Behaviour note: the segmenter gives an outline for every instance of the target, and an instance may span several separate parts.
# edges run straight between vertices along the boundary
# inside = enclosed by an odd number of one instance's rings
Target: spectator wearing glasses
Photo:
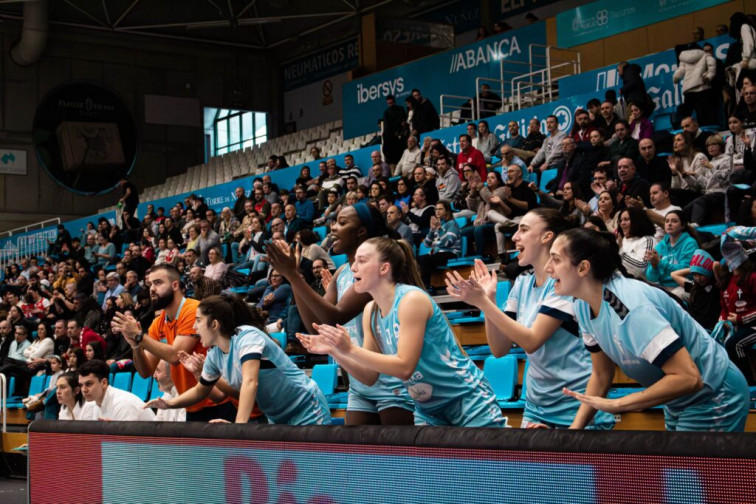
[[[461,181],[456,171],[452,170],[450,161],[447,158],[443,157],[437,161],[437,176],[435,180],[436,188],[438,191],[438,196],[440,200],[453,201],[461,187]]]
[[[107,289],[104,294],[104,300],[101,307],[104,311],[106,308],[106,304],[107,300],[111,297],[116,297],[124,291],[124,287],[120,283],[120,279],[118,273],[114,272],[111,272],[106,275],[106,281]]]

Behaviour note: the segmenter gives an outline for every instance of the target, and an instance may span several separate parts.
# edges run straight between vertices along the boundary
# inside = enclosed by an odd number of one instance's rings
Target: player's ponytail
[[[561,233],[560,238],[565,244],[564,250],[571,263],[576,266],[583,261],[589,262],[591,275],[597,280],[603,283],[607,281],[618,271],[624,275],[628,276],[621,259],[619,248],[614,235],[608,232],[601,232],[586,228],[575,228]]]
[[[392,278],[395,283],[402,283],[416,286],[423,287],[423,283],[411,248],[409,244],[402,240],[396,240],[388,238],[379,237],[377,238],[371,238],[365,242],[374,245],[379,255],[381,261],[387,262],[391,265],[392,271]]]

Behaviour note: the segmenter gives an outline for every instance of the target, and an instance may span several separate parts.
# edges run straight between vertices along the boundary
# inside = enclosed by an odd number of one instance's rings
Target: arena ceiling
[[[269,52],[282,61],[356,34],[360,31],[360,15],[374,11],[378,17],[406,18],[420,15],[441,6],[456,3],[461,0],[134,0],[49,0],[49,18],[53,29],[57,26],[111,32],[137,37],[158,37]],[[0,0],[0,19],[21,21],[22,17],[24,0]]]

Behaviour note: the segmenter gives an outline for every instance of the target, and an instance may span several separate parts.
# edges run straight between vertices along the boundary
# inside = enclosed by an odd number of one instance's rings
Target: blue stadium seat
[[[311,377],[316,383],[323,393],[328,396],[335,392],[337,383],[337,365],[333,364],[318,364],[312,367],[312,373]]]
[[[131,392],[141,399],[141,400],[146,402],[150,395],[150,390],[152,386],[153,378],[151,377],[143,378],[139,373],[135,373],[133,377],[133,382],[131,386]]]
[[[348,259],[347,255],[345,254],[337,254],[339,255],[335,255],[331,256],[332,259],[337,269],[342,265],[347,263]]]
[[[518,369],[516,356],[507,355],[500,358],[490,356],[486,358],[484,362],[483,373],[493,388],[497,401],[504,402],[512,400],[515,396],[517,381],[517,373]]]
[[[490,345],[477,345],[475,346],[467,346],[463,347],[469,358],[474,361],[484,361],[489,357],[491,357]]]
[[[311,230],[318,235],[320,239],[321,240],[322,240],[326,237],[327,231],[327,230],[326,226],[320,226],[312,228],[314,229]]]
[[[130,391],[131,387],[132,379],[132,373],[128,372],[120,372],[115,374],[112,384],[115,388],[122,389],[120,390]]]
[[[237,272],[243,275],[248,276],[250,273],[250,269],[248,268],[240,268],[242,269],[238,269]]]
[[[548,192],[546,187],[548,183],[556,177],[558,169],[547,169],[542,172],[541,176],[541,180],[539,188],[544,192]]]
[[[159,383],[155,380],[154,379],[151,385],[150,397],[149,395],[150,400],[158,398],[163,396],[164,394],[159,388]]]
[[[707,232],[717,236],[724,234],[728,228],[735,225],[735,223],[721,223],[717,224],[713,224],[699,227],[697,229],[698,232]]]
[[[501,281],[497,283],[496,302],[497,306],[501,308],[505,305],[510,291],[511,285],[510,281]]]
[[[239,247],[239,243],[238,242],[234,242],[230,244],[232,259],[232,263],[236,264],[240,263]]]
[[[460,229],[464,228],[470,224],[470,219],[467,217],[456,217],[455,220]]]
[[[418,256],[426,255],[430,253],[431,250],[430,247],[426,246],[424,242],[421,242],[418,248],[417,255]]]
[[[286,347],[287,341],[287,336],[285,332],[273,332],[275,333],[270,333],[270,336],[273,340],[278,342],[282,349]]]

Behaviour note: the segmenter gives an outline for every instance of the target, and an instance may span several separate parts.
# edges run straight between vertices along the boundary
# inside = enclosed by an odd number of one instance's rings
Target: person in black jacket
[[[394,95],[388,95],[386,98],[387,107],[383,114],[383,129],[382,136],[383,151],[386,161],[390,165],[395,165],[401,157],[404,147],[402,140],[404,126],[407,120],[407,113],[404,108],[396,104]]]
[[[433,104],[426,98],[422,96],[421,92],[417,89],[412,89],[412,95],[418,105],[418,107],[413,118],[414,129],[420,134],[439,129],[440,125],[440,121],[439,116]]]
[[[618,73],[622,80],[623,85],[620,89],[620,93],[624,99],[626,103],[635,102],[644,106],[644,117],[650,117],[652,110],[648,110],[650,100],[647,99],[647,93],[645,84],[641,75],[641,67],[636,64],[630,64],[626,61],[621,61],[618,66]]]

